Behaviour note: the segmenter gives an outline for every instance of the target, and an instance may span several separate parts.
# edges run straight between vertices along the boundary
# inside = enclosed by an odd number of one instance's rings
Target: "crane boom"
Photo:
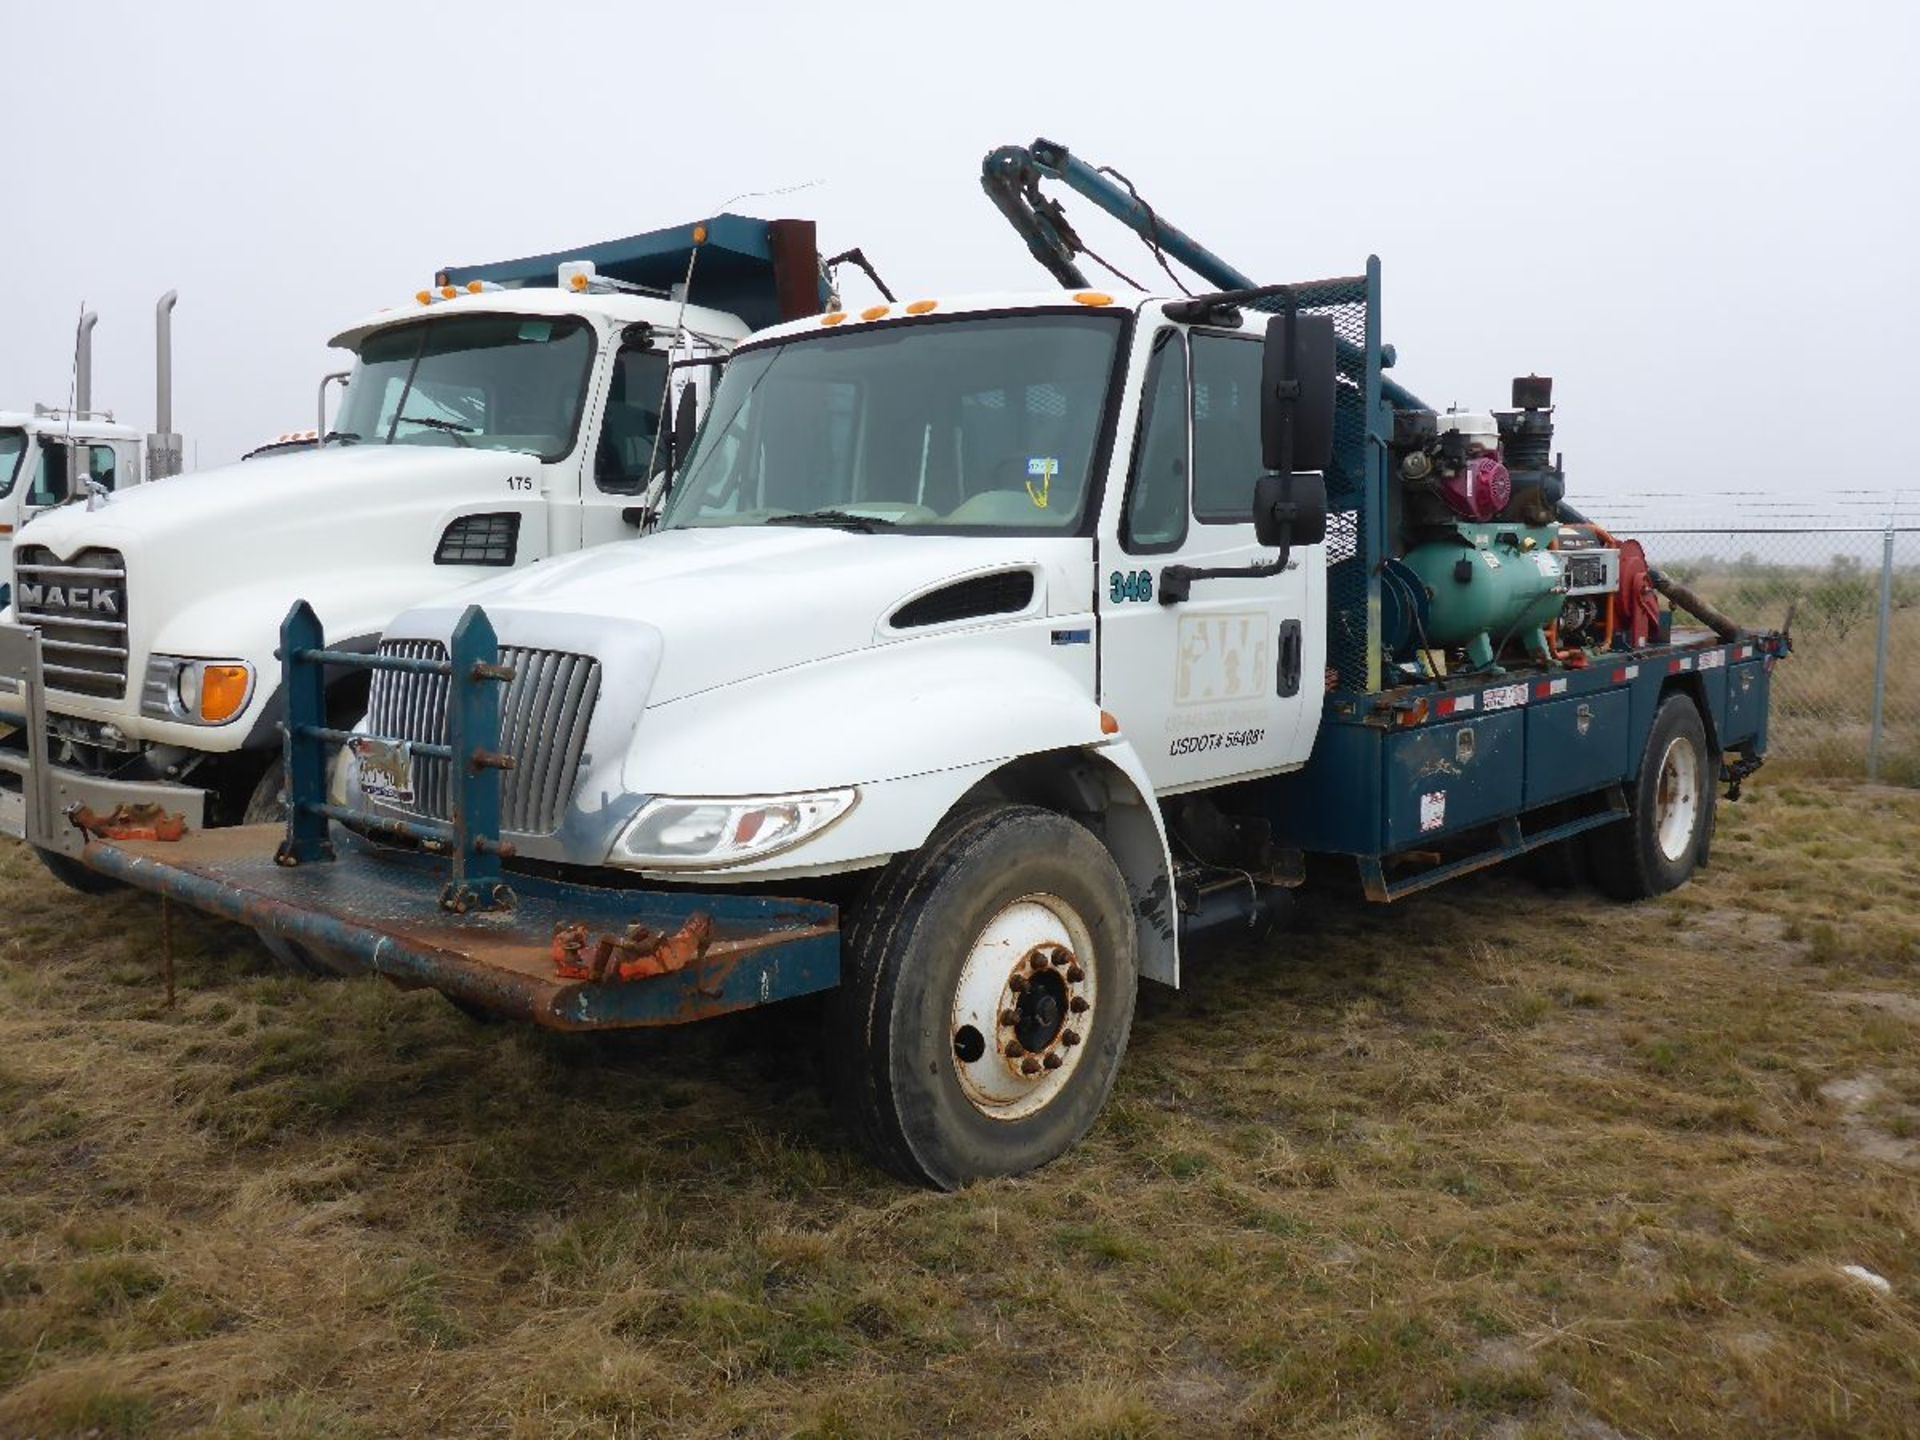
[[[1140,236],[1163,264],[1170,256],[1221,292],[1258,289],[1256,281],[1162,218],[1117,171],[1093,167],[1059,143],[1037,138],[1030,146],[1001,146],[983,160],[982,185],[987,195],[1027,244],[1031,253],[1064,288],[1085,289],[1090,283],[1077,259],[1091,253],[1075,231],[1060,204],[1041,190],[1042,180],[1059,180]],[[1393,406],[1408,409],[1432,409],[1400,384],[1382,375],[1382,394]]]

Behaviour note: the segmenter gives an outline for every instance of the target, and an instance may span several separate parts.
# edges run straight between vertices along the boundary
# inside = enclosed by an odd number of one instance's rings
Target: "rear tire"
[[[1055,813],[1030,806],[1002,805],[970,811],[946,822],[920,850],[894,858],[855,909],[843,950],[845,970],[833,1003],[829,1041],[843,1110],[880,1163],[907,1179],[947,1190],[987,1176],[1023,1174],[1061,1155],[1088,1131],[1111,1090],[1130,1032],[1137,987],[1137,948],[1128,890],[1109,852],[1089,830]]]
[[[1714,801],[1710,753],[1700,712],[1688,695],[1674,692],[1663,701],[1654,719],[1630,795],[1628,821],[1589,832],[1588,854],[1594,880],[1600,891],[1617,900],[1636,901],[1671,891],[1688,881],[1700,860],[1711,832]]]

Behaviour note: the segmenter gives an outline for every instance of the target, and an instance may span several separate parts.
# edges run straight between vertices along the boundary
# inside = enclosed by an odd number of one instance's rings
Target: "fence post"
[[[1889,645],[1895,537],[1894,527],[1890,523],[1883,536],[1883,553],[1881,573],[1871,726],[1868,753],[1868,777],[1871,782],[1879,779]]]

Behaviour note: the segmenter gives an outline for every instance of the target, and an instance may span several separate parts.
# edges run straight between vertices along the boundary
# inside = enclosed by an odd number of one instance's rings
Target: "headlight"
[[[225,724],[243,712],[251,696],[254,676],[252,667],[244,662],[203,660],[155,654],[149,659],[141,699],[141,713],[156,718],[208,725]]]
[[[775,854],[821,832],[853,808],[859,792],[850,788],[795,795],[703,798],[659,797],[648,802],[629,824],[609,855],[609,863],[647,868],[703,868],[739,863]]]

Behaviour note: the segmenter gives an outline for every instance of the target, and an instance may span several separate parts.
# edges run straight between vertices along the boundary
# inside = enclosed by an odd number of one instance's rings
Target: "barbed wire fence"
[[[1920,787],[1920,492],[1825,491],[1810,503],[1767,492],[1650,493],[1593,502],[1592,511],[1617,534],[1641,539],[1654,566],[1689,585],[1739,623],[1777,630],[1790,616],[1794,651],[1774,672],[1769,737],[1769,758],[1815,773]]]

